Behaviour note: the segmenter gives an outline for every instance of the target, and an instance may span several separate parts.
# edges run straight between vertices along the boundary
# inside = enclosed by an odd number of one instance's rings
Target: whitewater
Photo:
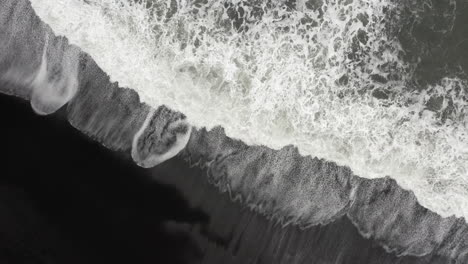
[[[412,190],[422,205],[444,216],[468,217],[468,129],[466,81],[452,76],[444,78],[438,83],[416,88],[411,81],[414,66],[403,60],[404,52],[397,38],[387,34],[388,28],[399,21],[389,19],[389,15],[396,7],[392,0],[356,1],[325,0],[317,6],[320,1],[297,1],[292,7],[289,1],[218,1],[160,0],[131,2],[124,0],[31,0],[33,7],[42,20],[52,27],[55,33],[67,37],[71,42],[90,54],[114,81],[138,92],[142,101],[154,106],[165,105],[186,115],[193,126],[211,128],[222,125],[227,135],[253,145],[263,145],[276,149],[289,145],[297,146],[301,154],[326,159],[351,168],[356,175],[368,178],[391,176],[404,188]]]

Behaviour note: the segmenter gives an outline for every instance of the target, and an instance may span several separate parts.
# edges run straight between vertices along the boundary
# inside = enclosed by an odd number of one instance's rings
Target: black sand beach
[[[373,240],[363,238],[346,216],[328,225],[314,227],[303,230],[296,226],[283,227],[276,221],[272,221],[231,200],[228,193],[219,193],[216,187],[208,183],[203,171],[197,168],[191,168],[181,159],[177,157],[152,169],[138,168],[125,154],[112,152],[82,135],[61,118],[61,112],[45,117],[34,114],[27,102],[17,98],[1,95],[0,100],[2,129],[1,134],[4,172],[0,178],[0,222],[0,263],[446,263],[446,260],[431,256],[421,258],[411,257],[400,257],[388,253]]]
[[[139,168],[126,157],[108,150],[84,136],[55,115],[44,117],[34,114],[28,102],[1,94],[0,101],[2,129],[0,129],[3,168],[0,178],[0,263],[168,263],[161,260],[170,260],[170,263],[180,263],[199,254],[199,250],[183,230],[166,228],[164,224],[170,221],[182,222],[190,224],[207,222],[207,215],[190,208],[180,193],[175,187],[159,183],[150,179],[149,171]]]

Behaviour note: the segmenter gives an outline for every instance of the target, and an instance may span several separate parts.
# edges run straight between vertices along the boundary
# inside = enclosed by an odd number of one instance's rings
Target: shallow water
[[[230,4],[216,1],[152,1],[152,5],[115,0],[97,1],[70,1],[32,0],[33,6],[41,18],[59,34],[64,35],[95,58],[98,64],[119,84],[136,90],[144,101],[154,106],[164,104],[185,114],[194,126],[210,128],[219,125],[225,127],[227,135],[250,144],[259,144],[277,148],[292,144],[298,147],[301,153],[327,159],[349,167],[359,176],[371,178],[389,175],[405,188],[413,190],[423,205],[443,215],[468,216],[468,188],[467,179],[468,149],[466,84],[460,73],[450,73],[433,82],[418,84],[415,79],[419,64],[409,59],[412,51],[393,30],[424,11],[416,10],[409,14],[406,6],[389,0],[371,1],[292,1],[248,2],[235,1]],[[456,10],[456,3],[449,2],[447,10]]]

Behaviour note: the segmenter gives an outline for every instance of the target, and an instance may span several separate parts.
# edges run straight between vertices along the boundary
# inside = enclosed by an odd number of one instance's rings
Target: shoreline
[[[53,254],[67,254],[61,257],[74,256],[73,250],[84,250],[88,254],[93,254],[74,240],[77,235],[71,235],[72,245],[64,243],[66,249],[58,249],[63,242],[63,232],[68,236],[76,231],[66,218],[54,215],[54,210],[60,210],[60,201],[47,198],[37,199],[40,188],[54,183],[58,185],[49,190],[53,193],[60,193],[60,186],[69,186],[72,195],[78,195],[73,185],[100,188],[107,186],[102,196],[97,196],[95,192],[85,193],[85,201],[91,199],[97,204],[105,202],[107,195],[118,197],[115,189],[126,192],[126,185],[133,186],[138,185],[144,197],[153,193],[154,186],[174,186],[168,188],[178,196],[176,204],[170,193],[160,194],[142,204],[141,198],[134,198],[123,194],[122,203],[134,203],[137,207],[130,211],[137,215],[149,214],[150,218],[161,209],[162,203],[171,213],[161,214],[160,228],[168,234],[167,241],[179,236],[185,237],[197,254],[183,263],[256,263],[324,263],[446,263],[431,256],[421,257],[398,257],[394,254],[388,253],[374,240],[363,238],[354,226],[346,217],[342,217],[331,223],[303,229],[296,225],[284,226],[244,206],[238,201],[232,201],[228,192],[220,193],[216,187],[207,181],[206,170],[191,166],[179,156],[151,169],[138,168],[127,155],[108,150],[96,142],[82,135],[63,119],[60,111],[53,115],[44,117],[34,114],[24,100],[0,94],[1,106],[7,109],[15,109],[16,115],[8,119],[20,118],[15,126],[6,126],[9,135],[17,134],[17,138],[2,138],[11,141],[11,147],[29,131],[18,132],[23,126],[30,127],[41,124],[38,133],[42,134],[51,130],[50,141],[41,141],[41,145],[48,144],[52,145],[46,152],[56,149],[55,145],[61,145],[69,138],[73,140],[71,146],[61,146],[62,150],[67,149],[75,155],[64,152],[58,155],[77,157],[84,155],[111,156],[102,161],[103,167],[89,173],[93,176],[65,175],[58,175],[57,171],[67,170],[67,164],[57,164],[52,176],[34,179],[35,175],[18,174],[12,172],[10,181],[20,187],[25,185],[24,191],[9,189],[16,196],[23,194],[40,205],[32,210],[40,217],[45,216],[49,229],[56,230],[58,226],[62,226],[54,237],[47,233],[42,233],[42,227],[38,231],[40,240],[51,241]],[[110,159],[121,164],[116,167],[129,167],[138,174],[106,175],[101,173],[121,170],[107,167],[118,165],[105,161]],[[85,225],[101,225],[98,217],[104,217],[91,208],[80,209],[89,212]],[[110,218],[123,230],[132,230],[138,221],[120,223]],[[142,219],[140,232],[152,232],[153,227],[147,220]],[[91,152],[81,152],[76,148],[83,144],[93,145]],[[104,211],[121,210],[117,204]],[[39,247],[26,238],[26,246]],[[24,150],[20,144],[9,152]],[[31,174],[33,169],[26,162],[25,167]],[[41,136],[31,136],[26,144]],[[8,199],[2,198],[0,204],[8,203]],[[92,177],[103,177],[103,180],[96,179],[89,182]],[[54,135],[61,135],[61,139],[54,140]],[[90,206],[89,202],[83,202],[81,206]],[[19,123],[35,120],[28,125]],[[17,210],[25,210],[20,206],[16,205]],[[53,205],[43,205],[47,200]],[[144,250],[151,250],[149,243]],[[175,211],[185,208],[180,214]],[[7,227],[1,224],[0,231]],[[4,126],[9,124],[2,118]],[[160,252],[159,248],[154,248],[154,252]],[[118,183],[109,182],[114,178]],[[43,180],[46,185],[37,183]],[[64,197],[64,202],[71,198]],[[52,164],[59,161],[50,160]],[[35,151],[43,151],[43,147]],[[133,219],[138,217],[127,215]],[[8,115],[4,110],[3,116]]]
[[[444,218],[420,206],[412,192],[404,190],[389,178],[377,179],[364,179],[353,175],[349,168],[338,166],[334,163],[314,158],[300,156],[295,148],[287,147],[280,150],[273,150],[260,146],[249,146],[240,141],[227,138],[222,128],[216,128],[210,131],[194,129],[187,145],[177,157],[149,170],[155,173],[169,165],[185,167],[180,173],[196,174],[202,176],[186,187],[185,179],[175,178],[174,184],[184,190],[190,201],[199,201],[201,207],[211,208],[209,202],[216,203],[223,195],[219,205],[211,205],[214,215],[219,214],[217,207],[239,207],[231,218],[237,216],[237,212],[262,205],[265,215],[292,219],[294,223],[310,227],[300,232],[292,224],[273,232],[275,237],[271,238],[271,244],[276,240],[277,244],[268,246],[265,258],[276,254],[276,246],[288,250],[292,250],[284,237],[293,234],[306,244],[308,237],[325,231],[332,233],[341,229],[334,225],[352,226],[384,248],[400,255],[425,256],[412,261],[444,263],[450,258],[462,263],[468,260],[468,227],[463,218]],[[152,107],[140,102],[139,95],[131,89],[121,88],[115,83],[110,83],[109,78],[88,55],[80,51],[75,59],[78,64],[78,88],[72,100],[63,102],[64,106],[58,112],[60,118],[65,120],[82,133],[110,149],[130,155],[134,135],[139,131]],[[43,48],[37,39],[47,39],[50,56],[60,56],[77,47],[69,46],[65,37],[55,37],[51,29],[40,21],[26,0],[14,5],[12,1],[6,1],[7,8],[0,9],[0,18],[22,14],[30,15],[28,26],[42,28],[26,36],[15,31],[19,28],[14,21],[8,21],[2,33],[25,46],[6,45],[5,49],[22,55],[14,59],[7,56],[0,57],[0,65],[11,68],[0,68],[0,77],[16,66],[22,70],[17,74],[24,74],[13,81],[24,82],[31,76],[35,76],[37,67],[41,64],[40,55]],[[246,218],[236,220],[242,225],[237,232],[244,233],[261,225],[274,230],[275,222],[266,220],[265,216],[250,212]],[[33,99],[31,83],[17,83],[14,90],[10,89],[11,80],[3,80],[0,92],[8,91],[28,100]],[[394,263],[393,254],[372,253],[370,261],[383,258]],[[156,153],[154,142],[149,137],[140,144],[151,153]],[[233,195],[242,197],[243,205],[230,201],[229,193],[218,194],[219,190],[230,190]],[[207,166],[208,170],[202,173],[183,160]],[[352,230],[350,244],[364,244]],[[220,241],[216,227],[208,236],[216,241]],[[338,258],[342,255],[338,254],[328,261],[351,261]],[[339,234],[331,235],[331,241],[340,241]],[[203,201],[202,195],[208,188],[208,201]],[[193,194],[187,189],[198,184],[202,186],[194,188]],[[306,253],[295,251],[296,256],[300,258]],[[61,61],[54,60],[55,66],[62,67]],[[21,69],[25,65],[37,66],[30,69]],[[293,196],[299,193],[307,193],[306,197]],[[265,219],[250,224],[254,218]],[[245,236],[247,241],[258,237]],[[402,256],[401,263],[409,260]],[[212,252],[214,258],[217,252],[214,248]],[[294,248],[306,248],[294,244]],[[371,242],[368,248],[376,246]],[[324,250],[323,254],[332,254]]]

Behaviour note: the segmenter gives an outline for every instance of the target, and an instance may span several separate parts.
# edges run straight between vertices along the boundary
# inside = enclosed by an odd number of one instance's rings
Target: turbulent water
[[[198,127],[224,126],[227,135],[250,144],[279,148],[291,144],[297,146],[302,154],[326,159],[350,167],[355,174],[369,178],[392,176],[402,187],[413,190],[422,205],[444,216],[453,215],[468,217],[468,146],[467,87],[462,75],[448,75],[435,82],[421,84],[413,80],[418,61],[406,60],[407,54],[394,32],[403,18],[397,1],[383,0],[263,1],[163,0],[129,2],[122,0],[31,0],[33,7],[41,18],[59,35],[63,35],[91,55],[102,68],[121,86],[135,88],[143,101],[153,106],[166,105],[185,114],[190,123]]]

